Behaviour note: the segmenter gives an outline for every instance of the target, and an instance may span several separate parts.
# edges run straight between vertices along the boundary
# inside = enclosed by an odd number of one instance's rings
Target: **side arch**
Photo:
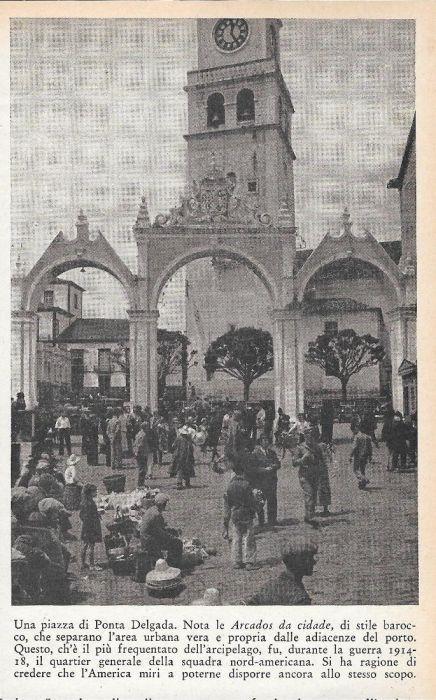
[[[176,255],[167,263],[156,279],[152,287],[150,295],[150,310],[157,310],[157,306],[160,294],[165,284],[177,270],[190,262],[201,258],[221,256],[228,257],[244,264],[261,280],[268,292],[272,303],[275,307],[279,299],[279,291],[276,283],[264,266],[255,258],[251,255],[239,249],[228,246],[218,248],[212,245],[203,246],[192,248],[189,252]]]
[[[366,263],[378,270],[389,283],[389,287],[394,296],[396,305],[401,306],[404,293],[403,286],[403,277],[397,266],[384,249],[371,235],[367,233],[366,237],[359,238],[348,235],[349,241],[344,240],[345,236],[338,237],[326,236],[320,244],[309,257],[295,276],[294,296],[297,302],[302,302],[308,283],[317,272],[332,263],[342,260],[352,259]]]
[[[69,270],[79,267],[91,267],[105,271],[119,281],[125,291],[130,308],[135,309],[137,305],[136,281],[134,276],[112,247],[100,233],[98,240],[88,242],[85,246],[78,246],[78,240],[65,241],[60,234],[46,250],[23,280],[21,298],[21,309],[25,311],[36,311],[43,288],[52,275],[57,276]]]

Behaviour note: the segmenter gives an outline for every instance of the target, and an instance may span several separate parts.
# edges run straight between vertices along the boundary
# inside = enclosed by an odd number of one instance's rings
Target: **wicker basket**
[[[125,491],[126,475],[115,474],[103,478],[103,482],[108,493],[121,493]]]

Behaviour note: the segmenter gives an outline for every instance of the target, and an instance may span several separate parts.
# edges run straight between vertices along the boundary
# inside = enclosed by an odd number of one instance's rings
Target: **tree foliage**
[[[165,386],[168,377],[181,372],[183,380],[186,380],[186,373],[189,368],[198,364],[196,359],[197,351],[193,350],[189,351],[188,347],[190,343],[186,335],[179,331],[170,331],[166,329],[158,329],[157,339],[158,339],[157,353],[158,365],[158,381],[159,391],[162,391]],[[129,370],[129,356],[127,352],[127,347],[120,342],[111,352],[112,363],[125,373]]]
[[[346,329],[333,333],[329,333],[318,336],[315,342],[309,343],[308,351],[305,356],[307,363],[321,367],[327,375],[337,377],[341,383],[343,400],[347,399],[347,386],[351,377],[365,368],[378,364],[385,356],[385,351],[379,340],[368,334],[360,336],[352,329]]]
[[[222,372],[242,382],[244,387],[244,400],[248,400],[250,387],[253,381],[273,369],[273,341],[269,332],[251,327],[245,327],[236,329],[232,329],[212,342],[205,355],[204,366],[209,380],[217,372]]]
[[[157,349],[158,359],[158,382],[160,392],[164,388],[168,377],[181,371],[184,376],[186,381],[186,373],[189,368],[198,364],[196,359],[197,351],[193,350],[189,351],[188,347],[190,343],[186,335],[179,331],[169,331],[165,329],[158,329],[158,345]]]

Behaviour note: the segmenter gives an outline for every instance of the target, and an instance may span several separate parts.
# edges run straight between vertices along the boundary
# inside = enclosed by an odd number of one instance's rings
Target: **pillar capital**
[[[296,321],[302,318],[302,313],[301,308],[292,307],[294,308],[273,309],[272,313],[274,321],[283,321],[281,322],[290,321]]]
[[[131,309],[126,311],[130,321],[135,322],[144,321],[148,323],[153,323],[158,321],[159,315],[159,310],[145,310]]]
[[[38,315],[36,312],[27,310],[17,309],[19,310],[12,310],[11,315],[13,321],[26,322],[30,323],[34,323],[37,321]]]

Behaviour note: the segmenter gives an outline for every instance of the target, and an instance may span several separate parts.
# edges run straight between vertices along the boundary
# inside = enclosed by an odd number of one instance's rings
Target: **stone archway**
[[[406,305],[406,288],[404,276],[382,245],[367,231],[361,237],[352,234],[348,211],[345,211],[342,220],[342,232],[340,236],[327,234],[302,266],[295,277],[295,300],[297,307],[303,310],[303,302],[306,293],[313,280],[329,267],[341,265],[345,268],[348,263],[362,264],[377,273],[379,280],[378,298],[387,332],[388,346],[391,352],[392,376],[392,397],[394,406],[403,409],[401,378],[398,373],[400,365],[407,352],[407,320],[412,312]],[[350,279],[348,286],[350,293],[345,295],[345,288],[339,296],[347,296],[357,299],[353,291],[359,283],[358,279]],[[300,378],[304,372],[304,349],[300,349]],[[372,300],[376,292],[367,290],[361,301]]]
[[[194,183],[192,191],[181,199],[181,205],[166,215],[158,215],[152,225],[143,199],[134,229],[138,247],[138,276],[144,284],[141,288],[147,312],[137,326],[148,362],[147,375],[151,381],[156,382],[157,305],[160,292],[166,282],[176,270],[193,260],[203,257],[227,256],[242,262],[258,276],[268,290],[274,310],[273,329],[275,403],[294,416],[301,404],[296,377],[295,347],[296,339],[295,318],[286,310],[293,297],[295,249],[295,232],[291,213],[286,205],[282,206],[276,227],[269,215],[256,209],[256,200],[244,200],[235,196],[231,184],[217,167],[213,166],[209,175],[198,185]]]
[[[92,267],[106,271],[121,283],[128,299],[131,333],[131,341],[136,339],[135,326],[138,313],[139,286],[138,281],[102,234],[98,233],[95,238],[90,235],[88,222],[85,215],[80,212],[76,226],[78,235],[70,241],[60,232],[25,277],[16,276],[12,280],[13,294],[12,325],[13,369],[12,367],[13,391],[24,391],[29,407],[33,407],[37,401],[37,310],[44,287],[53,277],[72,269],[84,266]],[[146,403],[148,396],[145,385],[137,379],[140,372],[141,356],[133,346],[133,354],[137,361],[133,364],[131,372],[131,400],[137,403]]]

